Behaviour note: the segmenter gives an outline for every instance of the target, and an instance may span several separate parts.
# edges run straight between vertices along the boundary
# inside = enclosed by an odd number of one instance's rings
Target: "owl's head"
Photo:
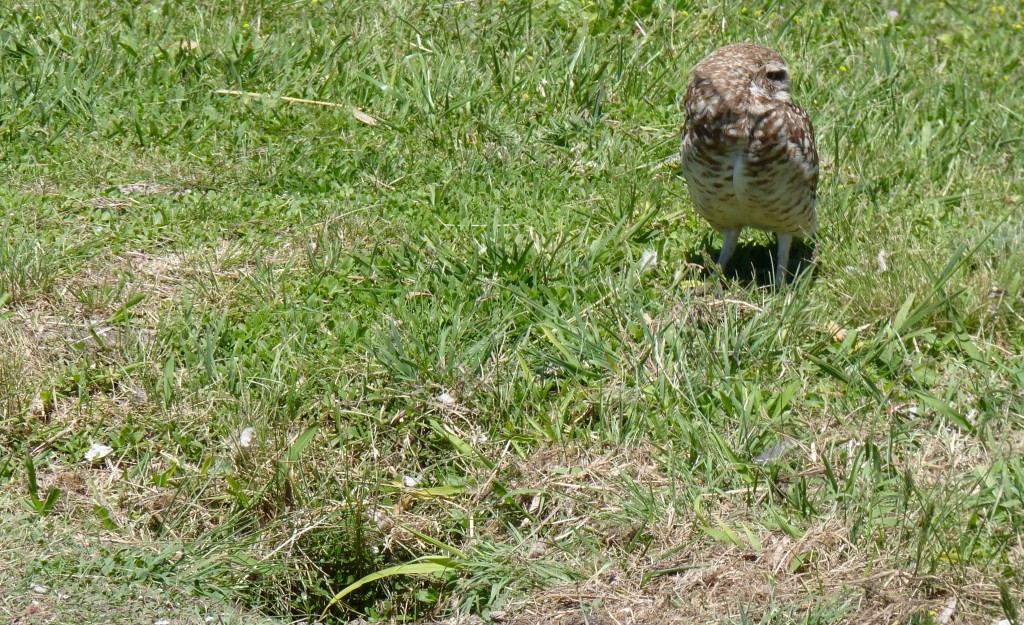
[[[720,119],[732,119],[727,115],[760,115],[781,102],[790,102],[791,77],[788,66],[780,54],[763,46],[747,43],[740,43],[726,46],[713,51],[694,67],[687,93],[685,108],[688,120],[711,122]]]
[[[775,100],[790,101],[791,80],[788,66],[780,59],[768,58],[755,65],[751,79],[750,88],[751,93],[757,96]]]

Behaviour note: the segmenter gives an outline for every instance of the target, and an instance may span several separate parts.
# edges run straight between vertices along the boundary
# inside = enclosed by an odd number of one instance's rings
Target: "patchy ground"
[[[0,14],[0,617],[13,623],[390,622],[432,623],[869,623],[910,625],[1009,622],[1024,596],[1024,392],[1024,180],[1019,156],[1024,47],[1020,6],[845,2],[792,4],[624,2],[361,3],[344,0],[193,3],[23,0]],[[769,44],[788,58],[795,98],[812,114],[822,165],[818,235],[800,251],[802,270],[784,288],[770,286],[772,239],[747,231],[727,276],[713,266],[721,238],[695,215],[677,165],[683,94],[691,66],[713,48],[736,40]]]

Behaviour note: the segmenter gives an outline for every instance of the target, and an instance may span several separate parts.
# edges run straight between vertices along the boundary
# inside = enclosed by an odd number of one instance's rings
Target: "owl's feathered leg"
[[[777,261],[775,275],[775,283],[778,285],[784,284],[786,275],[788,271],[789,257],[793,236],[788,234],[777,233],[778,248]]]
[[[721,269],[724,270],[735,251],[742,228],[734,228],[723,231],[723,243],[718,260],[718,263]]]

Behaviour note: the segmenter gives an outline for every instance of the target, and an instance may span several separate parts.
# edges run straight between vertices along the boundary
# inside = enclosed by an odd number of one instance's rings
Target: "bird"
[[[782,55],[768,48],[749,43],[737,43],[714,50],[693,67],[684,101],[685,119],[681,149],[681,168],[695,210],[724,236],[718,264],[724,270],[735,251],[741,230],[747,226],[776,233],[778,245],[775,273],[775,284],[784,283],[792,240],[812,236],[817,229],[816,202],[819,169],[812,122],[807,112],[791,99],[791,73]]]

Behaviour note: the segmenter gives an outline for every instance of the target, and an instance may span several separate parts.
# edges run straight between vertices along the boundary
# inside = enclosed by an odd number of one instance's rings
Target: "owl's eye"
[[[769,80],[777,82],[783,81],[787,78],[787,74],[786,70],[782,69],[772,70],[766,72],[766,76]]]

